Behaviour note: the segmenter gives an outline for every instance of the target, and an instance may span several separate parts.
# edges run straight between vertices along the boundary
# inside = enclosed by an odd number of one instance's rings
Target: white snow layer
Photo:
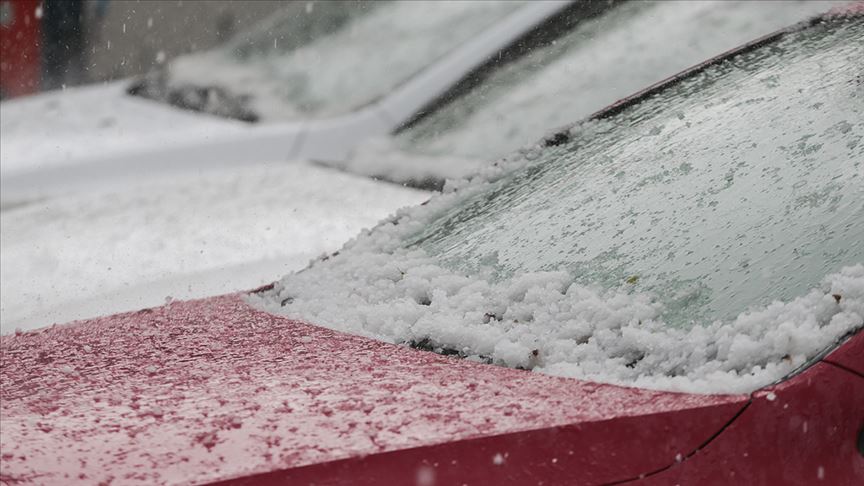
[[[304,265],[318,254],[338,248],[344,241],[404,205],[416,204],[429,197],[425,192],[408,189],[298,162],[263,165],[177,177],[83,195],[61,197],[0,212],[2,247],[0,254],[0,328],[3,332],[159,305],[168,297],[185,299],[255,288]]]
[[[521,153],[485,168],[472,180],[448,181],[445,191],[422,206],[403,209],[371,231],[365,231],[335,254],[312,263],[308,269],[284,276],[271,291],[249,297],[252,303],[268,311],[333,329],[393,343],[424,343],[434,348],[455,350],[468,358],[561,376],[639,387],[698,393],[745,393],[783,378],[850,332],[864,325],[864,265],[857,264],[825,277],[820,286],[795,299],[749,310],[732,319],[685,328],[668,325],[661,318],[663,307],[649,294],[579,285],[565,272],[534,272],[492,283],[481,276],[463,276],[443,267],[421,249],[403,247],[405,240],[461,202],[483,191],[514,168],[530,163],[530,154]]]
[[[549,47],[536,49],[521,59],[499,69],[473,91],[430,115],[394,138],[378,139],[362,144],[348,160],[334,164],[356,173],[377,176],[387,175],[388,180],[410,183],[467,176],[489,160],[508,153],[543,136],[550,129],[578,121],[624,97],[702,61],[754,39],[807,18],[844,2],[768,1],[638,2],[619,6],[596,18],[582,23]]]
[[[433,138],[424,149],[430,153],[484,154],[484,158],[503,155],[543,136],[547,130],[580,120],[626,96],[705,60],[757,38],[825,11],[841,2],[823,2],[733,1],[656,2],[624,5],[578,27],[564,40],[569,46],[566,52],[552,62],[538,69],[540,49],[512,67],[522,77],[515,86],[505,80],[498,89],[496,78],[488,82],[491,93],[485,94],[481,106],[453,121],[453,126],[470,128],[447,130],[442,136]],[[512,75],[506,71],[501,73],[504,78]]]
[[[166,147],[198,140],[203,144],[227,135],[249,132],[250,127],[245,123],[172,108],[152,101],[127,95],[125,91],[127,80],[118,82],[73,88],[4,101],[0,105],[0,172],[3,176],[45,168],[78,164],[82,160],[136,153],[154,146]]]
[[[262,24],[268,43],[272,37],[275,46],[267,51],[240,61],[235,54],[236,42],[220,49],[178,57],[168,67],[172,86],[213,84],[226,89],[232,94],[249,97],[251,107],[263,122],[333,116],[350,112],[389,93],[425,67],[520,6],[523,2],[479,1],[414,1],[383,4],[364,15],[358,15],[341,29],[293,49],[279,50],[278,37],[293,35],[291,22],[272,28],[269,20]],[[284,14],[290,19],[294,13],[289,9]]]

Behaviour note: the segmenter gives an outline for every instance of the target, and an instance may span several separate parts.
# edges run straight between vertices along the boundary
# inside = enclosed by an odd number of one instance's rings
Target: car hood
[[[4,175],[44,168],[78,164],[94,157],[117,156],[195,140],[205,141],[227,134],[241,133],[250,129],[247,124],[182,110],[126,94],[128,80],[74,88],[5,101],[0,106],[0,131],[3,141],[0,151],[0,169]]]
[[[84,192],[126,183],[172,175],[191,174],[228,167],[248,167],[276,161],[283,162],[291,159],[305,130],[305,123],[252,125],[178,109],[126,94],[124,81],[104,85],[83,87],[4,102],[0,107],[0,134],[3,140],[0,156],[0,201],[4,208],[47,197],[76,192]]]
[[[302,268],[310,259],[335,250],[345,241],[403,206],[420,204],[429,194],[301,162],[260,164],[249,167],[212,169],[200,174],[166,176],[161,180],[115,186],[81,194],[55,197],[3,211],[0,260],[0,332],[103,315],[162,304],[166,298],[187,299],[242,290],[271,282],[283,274]]]
[[[257,311],[236,294],[202,300],[171,303],[161,307],[0,337],[2,390],[2,462],[4,479],[14,482],[97,482],[115,479],[126,484],[197,484],[246,478],[275,471],[288,471],[286,478],[301,482],[351,481],[339,464],[386,458],[393,482],[410,484],[425,477],[426,458],[442,457],[440,447],[448,447],[451,466],[463,460],[467,474],[490,480],[507,472],[507,460],[531,453],[548,467],[580,472],[581,480],[596,483],[627,479],[668,465],[701,445],[730,421],[749,399],[747,395],[689,395],[598,384],[475,363],[344,334]]]

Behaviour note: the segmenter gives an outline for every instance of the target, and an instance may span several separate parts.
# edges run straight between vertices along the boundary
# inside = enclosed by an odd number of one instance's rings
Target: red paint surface
[[[41,59],[40,55],[41,37],[40,23],[35,14],[41,0],[0,0],[0,4],[11,11],[11,18],[8,24],[0,25],[0,89],[5,97],[20,96],[38,91],[41,68]]]
[[[372,485],[425,483],[419,478],[425,475],[439,485],[518,485],[542,483],[548,485],[596,485],[635,477],[668,465],[679,455],[686,455],[707,439],[713,431],[719,430],[742,406],[740,402],[699,409],[678,410],[650,415],[626,416],[601,421],[579,422],[573,424],[451,442],[367,456],[358,456],[345,460],[267,473],[221,483],[227,485],[260,485],[308,484],[325,485],[351,484]]]
[[[755,393],[753,401],[741,415],[714,440],[691,457],[659,474],[650,476],[644,484],[740,484],[825,485],[850,486],[864,484],[864,457],[856,449],[857,436],[864,424],[864,378],[827,363],[819,363],[803,373],[786,382]]]
[[[848,340],[845,344],[828,355],[824,360],[847,369],[864,377],[864,331],[860,331]]]
[[[864,0],[855,0],[848,4],[839,6],[834,8],[829,11],[827,15],[857,15],[864,14]]]
[[[0,338],[0,434],[2,479],[9,482],[93,484],[110,479],[122,484],[193,484],[253,476],[254,483],[275,484],[285,480],[362,484],[414,484],[418,476],[433,474],[443,485],[456,479],[469,484],[523,484],[526,479],[548,478],[547,484],[622,480],[672,464],[676,455],[694,450],[732,418],[747,400],[747,396],[698,396],[615,387],[479,364],[399,347],[300,323],[251,309],[239,296],[224,296],[98,319]],[[504,462],[494,464],[498,453]]]

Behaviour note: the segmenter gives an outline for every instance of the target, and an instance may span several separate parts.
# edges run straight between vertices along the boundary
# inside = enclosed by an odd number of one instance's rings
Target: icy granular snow
[[[789,302],[777,302],[759,310],[743,313],[730,323],[718,322],[686,329],[670,327],[657,318],[662,308],[646,294],[629,295],[619,290],[607,291],[568,283],[571,277],[565,273],[535,273],[495,284],[476,278],[454,275],[418,251],[397,251],[392,254],[338,255],[312,272],[303,272],[284,278],[264,301],[265,309],[334,329],[396,343],[430,340],[442,347],[456,349],[467,356],[507,366],[527,368],[550,374],[645,387],[697,392],[747,392],[779,379],[861,324],[864,313],[864,266],[857,265],[825,278],[822,287]],[[280,307],[281,301],[292,298],[289,306]],[[831,294],[844,295],[839,304]]]
[[[631,386],[701,393],[746,393],[783,378],[852,331],[864,325],[864,264],[849,266],[824,278],[820,286],[794,299],[749,310],[728,321],[718,321],[677,328],[662,321],[663,306],[651,294],[580,285],[565,271],[528,273],[501,280],[462,275],[444,267],[422,249],[404,247],[404,240],[450,209],[532,158],[531,150],[487,168],[472,181],[449,181],[445,191],[424,205],[406,209],[349,242],[340,252],[312,263],[308,269],[283,277],[271,291],[249,297],[252,302],[265,310],[329,328],[397,344],[422,343],[436,351],[454,350],[466,358],[555,375]]]

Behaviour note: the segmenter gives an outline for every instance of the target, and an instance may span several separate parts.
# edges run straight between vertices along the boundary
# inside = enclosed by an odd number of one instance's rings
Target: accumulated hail
[[[750,309],[733,318],[684,327],[664,323],[663,306],[651,293],[578,284],[567,271],[526,272],[503,280],[464,275],[444,267],[422,249],[406,247],[403,241],[452,208],[482,191],[515,169],[531,164],[536,147],[525,149],[486,168],[471,180],[449,181],[444,191],[423,205],[403,210],[347,243],[341,251],[312,262],[306,270],[285,276],[271,290],[251,296],[249,301],[264,310],[344,332],[479,361],[549,374],[630,386],[700,393],[745,393],[783,378],[864,324],[864,264],[848,266],[824,278],[820,285],[796,298]]]

